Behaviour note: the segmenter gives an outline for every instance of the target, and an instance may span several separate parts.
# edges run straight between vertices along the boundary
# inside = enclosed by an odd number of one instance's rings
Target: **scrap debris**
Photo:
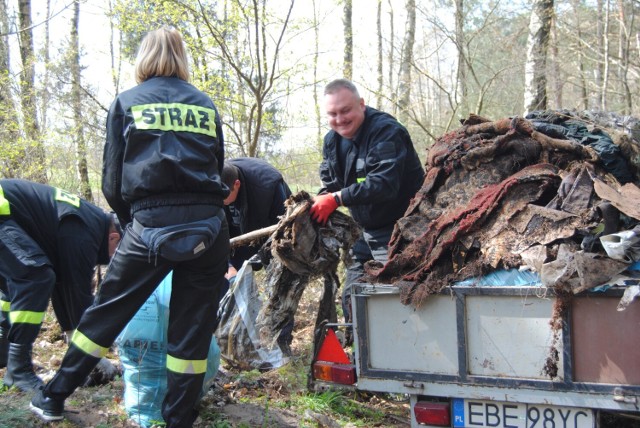
[[[221,320],[216,336],[220,345],[222,357],[231,364],[244,369],[258,369],[263,370],[278,367],[290,356],[291,326],[301,297],[308,283],[315,278],[324,278],[324,291],[319,303],[315,332],[319,333],[321,323],[336,322],[335,295],[340,285],[336,271],[341,260],[347,261],[349,250],[360,234],[360,228],[351,217],[339,211],[334,212],[325,226],[320,226],[310,218],[309,210],[312,204],[312,197],[304,191],[291,196],[285,203],[286,211],[259,252],[262,264],[266,266],[265,273],[258,281],[251,272],[245,272],[246,266],[241,269],[235,282],[221,304]]]
[[[627,136],[613,135],[624,147],[615,143],[609,134],[574,112],[533,112],[525,118],[517,117],[493,121],[474,115],[463,121],[461,127],[440,137],[428,151],[423,185],[412,201],[404,217],[397,222],[390,245],[388,264],[369,263],[366,278],[367,282],[393,284],[399,286],[403,303],[418,306],[429,296],[458,281],[473,279],[498,269],[531,269],[539,274],[543,284],[555,288],[558,292],[574,294],[603,283],[626,269],[630,264],[607,257],[599,238],[611,233],[632,230],[639,222],[640,145]]]
[[[280,347],[286,354],[290,354],[286,340],[281,334],[282,329],[293,319],[303,292],[310,280],[324,276],[324,295],[320,300],[326,305],[334,305],[334,297],[339,284],[336,272],[340,261],[349,258],[349,250],[360,234],[360,228],[351,217],[339,211],[333,213],[325,226],[321,226],[312,220],[308,212],[313,202],[311,196],[303,191],[291,196],[285,203],[286,211],[280,220],[277,229],[271,236],[270,250],[273,258],[269,263],[266,272],[265,286],[269,291],[269,298],[257,318],[256,322],[260,336],[265,340],[269,338],[278,338]],[[335,318],[335,312],[321,306],[316,323],[316,329],[323,320],[321,314],[330,314]]]

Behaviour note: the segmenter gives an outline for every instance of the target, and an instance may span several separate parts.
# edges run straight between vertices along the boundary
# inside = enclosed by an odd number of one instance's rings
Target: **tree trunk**
[[[14,104],[10,67],[9,32],[9,24],[6,0],[0,0],[0,107],[0,141],[1,145],[0,154],[0,176],[10,178],[19,176],[22,154],[18,152],[16,145],[18,141],[18,124],[14,114],[18,110]]]
[[[388,75],[389,83],[388,81],[388,86],[390,89],[390,93],[391,103],[393,107],[393,114],[397,114],[397,94],[395,89],[394,78],[394,52],[395,48],[394,35],[395,34],[394,27],[394,21],[393,6],[390,0],[388,0],[389,8],[389,18],[390,28],[388,62],[389,66]]]
[[[383,95],[383,85],[384,81],[383,70],[383,47],[382,24],[382,0],[377,0],[377,13],[376,24],[377,38],[378,62],[377,66],[378,82],[377,80],[378,85],[377,90],[376,105],[378,109],[382,109]]]
[[[400,67],[399,94],[398,102],[399,110],[399,120],[406,126],[408,126],[409,113],[410,107],[411,83],[411,71],[413,64],[413,49],[415,38],[416,16],[416,5],[415,0],[407,0],[406,4],[407,16],[406,30]]]
[[[344,0],[344,16],[343,20],[344,28],[344,38],[345,44],[344,61],[343,70],[344,78],[351,80],[353,77],[353,44],[352,21],[352,0]]]
[[[50,74],[49,70],[50,66],[50,54],[49,50],[50,46],[50,29],[51,7],[50,0],[46,0],[46,13],[47,19],[45,23],[45,40],[43,48],[44,56],[44,67],[40,100],[41,121],[40,122],[42,129],[48,129],[47,110],[51,99],[50,88],[50,82],[49,80]]]
[[[584,35],[582,31],[582,24],[579,11],[580,0],[572,0],[572,5],[575,18],[576,16],[577,40],[577,49],[579,74],[578,78],[579,84],[580,99],[582,103],[582,107],[585,111],[589,108],[589,101],[585,65],[585,54],[584,52],[585,48]]]
[[[603,0],[597,0],[597,14],[595,19],[596,25],[597,57],[597,65],[595,71],[595,82],[596,90],[592,92],[596,93],[595,106],[599,108],[602,106],[603,100],[602,95],[604,68],[604,63],[602,59],[604,56],[604,37],[603,24],[604,20],[603,11]]]
[[[71,83],[71,92],[72,106],[76,132],[72,133],[76,148],[76,158],[78,174],[80,179],[80,195],[89,202],[93,202],[88,171],[86,141],[82,132],[83,124],[83,107],[81,85],[80,53],[78,31],[79,26],[80,2],[76,1],[74,5],[70,36],[70,59]]]
[[[550,46],[551,52],[551,64],[550,68],[552,71],[553,86],[554,90],[553,92],[554,106],[557,109],[561,109],[563,105],[563,92],[564,78],[560,66],[561,60],[558,47],[559,39],[558,41],[557,29],[554,18],[551,28],[551,42]]]
[[[469,113],[468,108],[467,81],[467,71],[465,45],[466,46],[464,27],[464,23],[465,19],[464,14],[464,0],[455,0],[455,26],[456,28],[455,39],[458,56],[457,63],[457,70],[456,85],[457,91],[456,95],[458,108],[464,117]]]
[[[603,62],[602,81],[601,94],[600,98],[601,102],[600,107],[602,111],[607,111],[607,99],[606,95],[608,90],[609,82],[609,65],[610,55],[609,51],[610,47],[609,38],[610,1],[606,0],[605,7],[604,25],[603,32]]]
[[[621,109],[624,114],[632,114],[632,96],[628,79],[629,59],[629,30],[632,26],[627,24],[627,15],[625,9],[625,2],[622,0],[618,0],[617,3],[618,7],[619,27],[619,50],[618,55],[619,59],[618,70],[618,77],[620,84],[620,93],[622,109]],[[633,21],[633,13],[631,13],[631,18]]]
[[[524,106],[525,114],[531,111],[538,110],[542,110],[547,108],[546,77],[546,65],[550,31],[554,9],[554,0],[534,0],[530,19],[527,56],[525,67],[525,77]]]
[[[21,99],[25,137],[25,159],[28,163],[27,168],[23,171],[27,178],[42,183],[47,183],[44,147],[40,138],[40,134],[36,104],[35,87],[35,59],[32,29],[33,25],[31,18],[31,0],[19,0],[19,20],[20,30],[19,34],[20,46],[20,53],[23,66],[21,76]]]
[[[317,133],[316,136],[317,147],[322,148],[322,135],[323,131],[318,90],[318,76],[319,54],[319,45],[320,35],[319,30],[318,7],[316,0],[313,0],[313,16],[314,38],[313,74],[313,94]]]

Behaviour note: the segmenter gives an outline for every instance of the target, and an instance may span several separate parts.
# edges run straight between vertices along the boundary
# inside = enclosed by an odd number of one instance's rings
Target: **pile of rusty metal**
[[[480,277],[498,269],[528,269],[538,273],[544,286],[553,287],[560,292],[577,293],[603,283],[626,269],[640,254],[638,241],[640,213],[640,145],[628,134],[603,129],[579,114],[565,111],[533,112],[525,118],[517,117],[493,121],[473,115],[463,121],[460,128],[443,135],[428,149],[424,182],[404,216],[396,225],[389,249],[389,262],[383,266],[374,264],[367,266],[366,281],[400,286],[403,303],[419,306],[426,297],[456,282]],[[604,238],[614,234],[626,242],[626,253],[614,258],[607,251]]]

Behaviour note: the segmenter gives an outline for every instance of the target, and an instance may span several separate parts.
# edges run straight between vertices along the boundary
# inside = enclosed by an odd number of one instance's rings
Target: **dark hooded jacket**
[[[350,151],[343,160],[338,146],[342,137],[333,130],[325,135],[323,150],[323,160],[320,167],[320,175],[323,187],[321,191],[334,192],[341,191],[342,202],[349,209],[354,220],[366,229],[377,229],[391,225],[404,215],[411,199],[421,187],[424,176],[424,171],[407,130],[393,116],[370,107],[366,107],[364,120],[353,142],[356,150]]]

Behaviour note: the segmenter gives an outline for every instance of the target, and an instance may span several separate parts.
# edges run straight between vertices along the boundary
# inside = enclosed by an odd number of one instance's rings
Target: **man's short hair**
[[[332,94],[336,92],[341,89],[347,89],[359,98],[360,98],[359,92],[354,84],[350,80],[342,78],[340,78],[332,81],[326,85],[324,91],[324,95]]]
[[[228,163],[225,163],[221,175],[221,180],[229,189],[233,189],[233,184],[234,186],[235,181],[239,179],[239,172],[237,167]]]

